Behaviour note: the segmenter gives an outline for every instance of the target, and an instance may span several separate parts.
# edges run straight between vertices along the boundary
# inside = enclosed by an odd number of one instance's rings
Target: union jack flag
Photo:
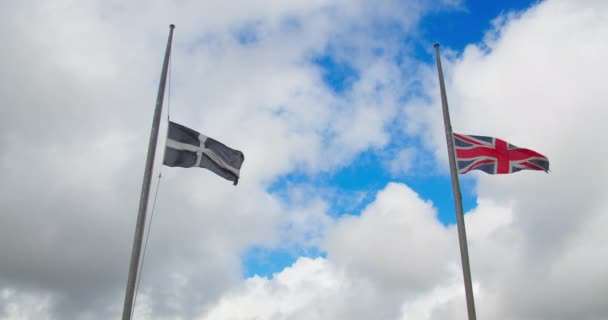
[[[542,170],[548,173],[549,167],[549,163],[548,158],[532,150],[517,147],[498,138],[482,136],[457,134],[453,133],[458,172],[463,174],[476,169],[483,171],[490,174],[504,174],[513,173],[522,170]]]

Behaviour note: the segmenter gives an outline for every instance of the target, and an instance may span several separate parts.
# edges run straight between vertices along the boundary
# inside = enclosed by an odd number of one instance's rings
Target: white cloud
[[[404,300],[437,291],[431,287],[438,282],[453,281],[455,269],[451,260],[456,256],[451,239],[456,239],[455,232],[442,225],[435,217],[435,211],[430,204],[421,200],[412,190],[401,184],[389,184],[360,216],[350,216],[339,219],[334,227],[329,229],[326,244],[327,258],[301,258],[292,266],[275,275],[270,279],[255,277],[249,278],[241,288],[224,296],[217,305],[204,315],[203,319],[365,319],[372,317],[397,319],[403,311],[400,305]],[[454,297],[454,284],[442,291]],[[413,306],[414,312],[429,303],[422,301]]]
[[[0,290],[0,316],[4,319],[47,319],[51,303],[51,299],[48,295],[27,293],[18,293],[14,290],[6,289]]]
[[[242,288],[225,296],[203,319],[316,319],[325,318],[326,312],[335,312],[325,302],[329,299],[336,299],[336,293],[342,291],[344,286],[348,286],[346,278],[337,270],[322,258],[311,259],[307,258],[300,258],[293,266],[274,276],[273,280],[257,277],[247,279]]]
[[[383,288],[394,290],[406,285],[409,291],[421,290],[433,283],[447,272],[446,264],[453,250],[448,229],[439,222],[434,209],[431,204],[420,199],[415,192],[403,185],[389,184],[386,189],[379,193],[376,201],[363,211],[361,216],[347,216],[340,219],[334,229],[329,231],[326,246],[329,258],[336,263],[344,266],[356,276],[369,278]]]

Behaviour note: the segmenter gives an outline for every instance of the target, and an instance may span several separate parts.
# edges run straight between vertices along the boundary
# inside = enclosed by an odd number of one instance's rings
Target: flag
[[[208,169],[226,179],[234,182],[235,186],[238,182],[240,169],[244,160],[244,156],[242,152],[228,147],[214,139],[205,136],[196,131],[176,123],[169,121],[169,125],[164,160],[164,165],[171,167],[182,167],[186,168],[195,167],[199,167]]]
[[[459,134],[454,133],[454,143],[458,168],[458,172],[463,174],[476,169],[481,170],[490,174],[504,174],[513,173],[522,170],[542,170],[548,173],[549,167],[549,162],[547,157],[535,151],[517,147],[500,139],[491,137]]]

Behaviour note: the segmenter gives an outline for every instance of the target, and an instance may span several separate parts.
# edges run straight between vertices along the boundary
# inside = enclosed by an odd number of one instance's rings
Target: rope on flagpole
[[[133,313],[134,313],[137,297],[140,281],[145,259],[147,249],[147,245],[149,238],[157,200],[158,194],[160,188],[160,184],[162,177],[162,164],[160,170],[158,177],[153,203],[150,214],[146,236],[144,243],[140,266],[139,265],[138,277],[136,282],[136,286],[134,295],[133,308]],[[167,113],[167,125],[170,119],[170,112],[171,90],[171,84],[172,80],[171,73],[171,66],[172,58],[170,55],[169,60],[168,76]],[[165,148],[163,148],[163,160],[164,158]],[[167,132],[168,135],[168,129]]]
[[[135,306],[137,298],[140,281],[143,267],[145,259],[147,248],[147,244],[149,239],[151,228],[152,222],[154,215],[157,198],[161,180],[162,176],[162,171],[158,177],[156,189],[149,221],[145,240],[143,249],[142,256],[137,279],[135,291],[134,298],[133,306]],[[133,312],[134,314],[135,309],[133,307]]]

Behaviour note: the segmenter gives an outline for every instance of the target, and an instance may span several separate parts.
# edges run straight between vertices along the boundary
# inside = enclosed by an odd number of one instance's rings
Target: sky
[[[602,245],[608,225],[608,175],[603,127],[608,113],[603,77],[608,70],[603,54],[608,48],[608,2],[596,0],[506,1],[349,0],[169,1],[53,1],[25,0],[0,3],[0,39],[5,45],[0,58],[0,165],[3,173],[0,188],[0,319],[113,319],[121,315],[143,171],[162,60],[170,23],[176,24],[163,118],[178,122],[245,153],[238,187],[206,170],[161,167],[163,139],[159,142],[153,184],[156,198],[133,319],[198,319],[205,320],[302,319],[466,319],[465,299],[433,44],[440,43],[453,131],[497,137],[546,155],[552,164],[550,173],[528,171],[496,176],[473,172],[460,176],[477,313],[479,319],[545,320],[608,318],[608,248]]]

